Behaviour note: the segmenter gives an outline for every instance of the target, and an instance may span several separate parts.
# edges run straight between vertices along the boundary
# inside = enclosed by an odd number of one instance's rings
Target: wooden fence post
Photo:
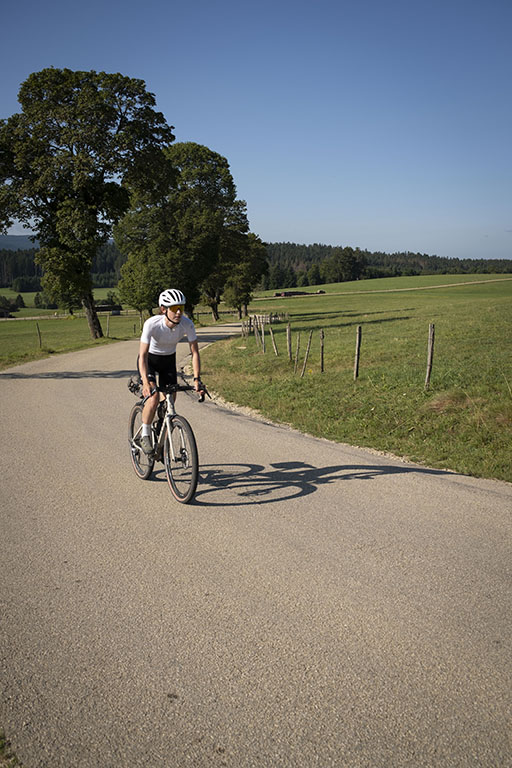
[[[297,369],[299,353],[300,345],[300,330],[297,334],[296,351],[295,355],[294,368],[294,374],[296,373]]]
[[[264,355],[266,353],[265,340],[265,320],[266,319],[262,318],[261,323],[261,329],[262,347],[262,351]]]
[[[322,328],[320,331],[320,368],[322,374],[324,371],[324,331]]]
[[[354,380],[358,379],[359,368],[360,354],[362,327],[358,324],[356,335],[356,346],[354,368]]]
[[[305,373],[308,358],[310,350],[313,331],[314,330],[310,330],[307,346],[304,361],[302,370],[301,374],[301,378],[303,378]]]
[[[425,382],[425,389],[428,389],[430,385],[430,380],[433,362],[434,345],[435,331],[435,327],[432,322],[429,326],[428,353],[427,358],[427,368]]]
[[[278,356],[278,351],[272,327],[270,326],[269,328],[272,342],[274,351],[276,356]]]
[[[291,331],[291,327],[289,322],[288,321],[287,330],[287,342],[288,358],[291,363],[292,360],[292,352]]]
[[[260,346],[260,335],[258,329],[258,324],[255,317],[254,322],[254,334],[256,342],[258,347]]]
[[[109,337],[109,333],[110,319],[110,314],[111,313],[107,314],[107,325],[106,334],[107,338]]]
[[[36,320],[36,328],[38,336],[39,346],[40,349],[42,346],[42,339],[40,330],[38,322]]]

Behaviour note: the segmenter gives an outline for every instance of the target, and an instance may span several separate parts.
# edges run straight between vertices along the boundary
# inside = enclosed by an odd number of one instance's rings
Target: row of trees
[[[512,273],[512,259],[468,259],[448,258],[425,254],[407,252],[399,253],[372,252],[355,248],[316,244],[310,246],[284,242],[267,244],[267,254],[270,267],[265,287],[272,288],[301,286],[332,282],[346,280],[407,275],[461,273]]]
[[[350,247],[338,248],[329,246],[327,256],[317,261],[313,261],[310,266],[306,267],[307,261],[294,265],[285,259],[274,258],[270,266],[268,273],[262,280],[262,288],[266,289],[289,288],[357,280],[366,275],[367,263],[361,251]],[[271,244],[266,247],[271,259],[273,245]]]
[[[265,243],[265,256],[268,264],[258,285],[262,289],[276,289],[311,286],[332,282],[392,276],[444,273],[512,273],[512,260],[499,260],[451,259],[423,254],[370,252],[357,249],[318,245],[311,246],[288,243]],[[41,285],[40,268],[34,263],[35,249],[22,251],[0,250],[0,287],[10,287],[17,292],[28,291],[40,291]],[[114,287],[118,285],[121,275],[121,268],[127,259],[110,240],[99,249],[92,262],[92,281],[94,287]],[[224,288],[224,299],[231,298],[231,285],[235,274],[231,272],[231,279]],[[252,286],[257,275],[250,275],[249,282]],[[239,261],[236,266],[241,268],[244,262]],[[260,259],[264,252],[259,251]]]
[[[107,245],[115,227],[115,239],[127,260],[121,271],[120,289],[123,299],[139,309],[151,309],[162,286],[179,285],[187,294],[190,310],[203,292],[215,312],[221,292],[225,289],[240,308],[249,300],[250,288],[266,268],[263,243],[249,232],[244,202],[238,200],[226,159],[197,144],[173,145],[173,128],[155,108],[155,96],[147,92],[143,81],[113,74],[49,68],[30,75],[19,90],[20,113],[0,122],[0,231],[6,231],[15,219],[34,231],[40,246],[34,260],[42,272],[41,285],[47,297],[71,307],[78,301],[84,307],[93,339],[103,335],[93,300],[93,265],[102,246]]]
[[[18,250],[0,249],[0,287],[12,287],[15,280],[31,278],[34,285],[40,281],[42,274],[42,270],[35,262],[36,248],[24,250]],[[31,288],[20,288],[14,290],[38,290]]]

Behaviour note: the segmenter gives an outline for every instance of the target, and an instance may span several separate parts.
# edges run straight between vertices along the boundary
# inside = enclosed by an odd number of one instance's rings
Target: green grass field
[[[87,319],[80,317],[55,318],[51,316],[43,319],[9,320],[0,321],[0,369],[57,353],[65,352],[138,337],[140,333],[140,323],[137,315],[111,317],[109,321],[109,337],[95,341],[91,340]],[[108,327],[104,315],[101,320],[105,335]],[[40,329],[42,346],[40,348],[37,325]]]
[[[500,276],[464,276],[465,280],[456,280],[455,276],[442,276],[444,283],[460,283],[483,279],[482,284],[461,284],[451,288],[426,287],[440,285],[439,275],[432,278],[397,278],[324,287],[326,295],[301,298],[271,298],[254,302],[252,309],[262,313],[272,311],[287,313],[291,322],[293,357],[300,331],[300,359],[297,374],[288,359],[286,347],[286,322],[273,326],[279,357],[275,356],[268,334],[264,356],[253,338],[218,343],[203,352],[204,379],[229,401],[254,408],[272,420],[284,422],[313,435],[388,452],[434,466],[474,475],[512,481],[512,367],[510,338],[512,334],[512,280],[491,281]],[[429,323],[435,323],[435,347],[430,389],[424,391]],[[363,327],[359,379],[352,379],[357,325]],[[309,331],[313,330],[311,351],[304,377],[300,378]],[[320,374],[320,328],[325,332],[325,372]],[[355,293],[373,282],[372,293]],[[383,286],[406,290],[380,292]]]

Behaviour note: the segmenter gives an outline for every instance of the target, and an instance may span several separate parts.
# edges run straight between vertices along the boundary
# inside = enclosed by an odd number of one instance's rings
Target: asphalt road
[[[512,666],[511,662],[512,486],[419,467],[370,452],[309,437],[232,412],[212,402],[201,405],[182,394],[177,405],[195,427],[202,471],[195,503],[183,507],[172,499],[160,464],[150,482],[139,481],[131,468],[127,440],[127,416],[135,400],[126,387],[137,353],[137,342],[126,342],[37,361],[0,373],[0,403],[4,453],[1,488],[0,625],[0,722],[25,768],[166,768],[186,766],[280,767],[512,766],[511,716]]]

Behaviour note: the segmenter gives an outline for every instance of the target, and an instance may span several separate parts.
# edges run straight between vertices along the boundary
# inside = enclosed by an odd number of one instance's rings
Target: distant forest
[[[0,250],[0,287],[10,287],[19,292],[40,291],[42,274],[41,269],[35,262],[36,248],[13,250],[6,248]],[[92,274],[94,287],[115,287],[120,279],[120,267],[126,260],[112,241],[98,249],[98,251],[92,265]]]
[[[397,253],[372,252],[355,248],[317,244],[305,245],[284,242],[266,244],[269,266],[268,274],[264,276],[260,289],[292,288],[362,279],[410,275],[470,273],[512,273],[512,259],[469,259],[447,258],[424,254],[407,252]],[[41,291],[41,271],[34,261],[36,248],[12,250],[4,247],[0,252],[0,287],[12,287],[16,292]],[[120,268],[126,260],[112,241],[99,249],[92,266],[93,283],[95,287],[115,287],[120,279]]]
[[[267,244],[269,271],[264,279],[266,284],[262,287],[270,289],[314,285],[362,279],[411,275],[471,273],[512,273],[512,259],[469,259],[445,258],[434,255],[406,252],[397,253],[373,252],[357,248],[325,245],[320,244],[302,245],[287,242]]]

